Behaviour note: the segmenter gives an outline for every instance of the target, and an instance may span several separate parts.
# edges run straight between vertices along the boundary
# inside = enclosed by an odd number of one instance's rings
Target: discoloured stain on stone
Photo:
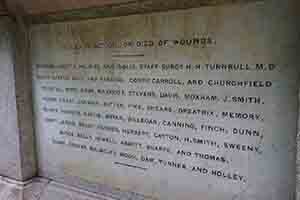
[[[60,12],[54,13],[46,13],[38,15],[32,14],[28,18],[30,22],[35,24],[48,23],[58,22],[65,21],[70,21],[86,19],[121,16],[125,16],[135,14],[143,14],[153,12],[159,12],[179,9],[183,9],[199,7],[206,6],[222,6],[228,4],[243,4],[253,2],[262,1],[264,0],[183,0],[179,1],[175,0],[149,0],[135,1],[137,0],[123,3],[107,5],[102,7],[98,7],[83,9],[85,8],[74,10],[66,11],[62,13]]]

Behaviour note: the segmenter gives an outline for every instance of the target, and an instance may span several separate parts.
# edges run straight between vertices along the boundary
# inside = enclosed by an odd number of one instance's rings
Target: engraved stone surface
[[[299,41],[294,1],[275,1],[259,3],[200,8],[180,11],[76,22],[34,26],[31,31],[32,60],[38,161],[40,175],[94,192],[118,199],[150,199],[199,200],[199,197],[209,200],[270,200],[295,199],[295,165],[297,120],[298,64],[297,53]]]

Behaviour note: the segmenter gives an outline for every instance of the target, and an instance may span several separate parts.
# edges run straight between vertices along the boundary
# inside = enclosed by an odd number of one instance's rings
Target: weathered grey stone
[[[29,31],[29,27],[23,20],[23,18],[17,16],[16,20],[15,37],[15,60],[14,64],[15,80],[15,85],[16,101],[17,109],[18,129],[20,149],[21,166],[22,174],[21,180],[26,180],[31,178],[37,174],[35,145],[33,113],[32,88],[32,79],[30,63]]]
[[[116,200],[111,198],[103,196],[100,196],[95,193],[91,193],[84,190],[79,190],[78,188],[74,188],[61,184],[55,182],[51,182],[43,193],[43,194],[40,199],[41,200],[53,200],[51,199],[60,200],[107,200]]]
[[[45,179],[39,179],[37,178],[32,181],[28,182],[21,182],[15,181],[11,179],[0,177],[0,200],[39,200],[43,192],[45,187],[47,186],[50,181]]]
[[[24,48],[24,38],[21,36],[23,32],[16,33],[17,28],[16,24],[7,18],[1,18],[0,25],[0,67],[0,81],[1,85],[0,102],[0,120],[1,130],[0,134],[1,138],[0,143],[0,152],[1,156],[0,163],[0,174],[18,180],[25,180],[30,178],[36,174],[36,170],[33,131],[31,91],[31,78],[29,65],[24,62],[24,56],[29,57],[21,53],[29,50]]]
[[[200,195],[203,199],[241,200],[247,199],[278,200],[286,199],[291,200],[295,199],[295,165],[297,121],[297,87],[299,61],[297,56],[299,35],[295,6],[295,1],[281,1],[277,0],[254,3],[200,8],[190,10],[75,22],[36,26],[32,27],[32,59],[34,71],[34,82],[39,171],[40,175],[71,185],[123,199],[199,199]],[[232,90],[225,88],[214,89],[215,93],[225,95],[257,95],[264,98],[266,104],[257,106],[239,105],[234,106],[218,103],[211,105],[205,104],[205,108],[215,109],[220,112],[226,109],[230,110],[261,113],[266,118],[257,124],[237,121],[224,123],[226,127],[260,127],[264,135],[256,140],[236,138],[219,137],[210,135],[206,137],[219,142],[230,141],[257,144],[265,150],[258,155],[211,149],[203,147],[188,147],[193,150],[221,153],[231,158],[229,166],[191,160],[201,166],[207,166],[227,170],[239,171],[247,177],[244,183],[235,183],[224,180],[217,180],[212,177],[197,175],[188,175],[188,172],[165,168],[156,163],[154,167],[143,163],[138,159],[127,160],[116,156],[106,157],[103,152],[89,151],[89,145],[93,144],[113,149],[117,152],[125,151],[123,146],[99,143],[89,139],[60,134],[60,130],[86,131],[88,136],[102,135],[106,131],[89,131],[83,128],[65,126],[58,123],[65,119],[77,121],[82,120],[90,121],[83,117],[62,115],[59,111],[63,108],[98,111],[102,113],[113,112],[126,116],[126,114],[149,116],[155,119],[187,120],[188,116],[183,117],[175,114],[141,113],[133,111],[109,111],[84,105],[76,106],[57,102],[45,103],[41,97],[76,97],[64,94],[64,87],[109,88],[106,84],[80,81],[47,79],[48,74],[55,75],[72,75],[82,77],[97,75],[118,75],[127,80],[131,76],[146,77],[175,77],[183,80],[192,77],[201,79],[252,80],[270,80],[275,84],[273,89],[247,89],[241,88]],[[181,73],[171,72],[163,74],[159,72],[137,70],[133,73],[114,69],[82,72],[76,68],[56,69],[37,67],[38,64],[84,64],[116,64],[121,63],[202,63],[250,63],[254,65],[260,63],[272,63],[279,67],[277,72],[259,72],[255,71],[230,73],[231,72],[189,72]],[[191,37],[202,34],[212,36],[217,42],[208,48],[188,48],[172,45],[161,48],[134,47],[130,48],[93,48],[95,44],[108,41],[164,40]],[[153,129],[143,125],[124,125],[120,121],[122,127],[144,128],[149,131],[165,131],[180,135],[192,135],[191,131],[179,132],[182,130],[157,127]],[[191,162],[172,155],[168,156],[162,153],[152,154],[143,150],[127,150],[137,155],[141,152],[156,156],[162,159]],[[108,99],[126,104],[131,103],[144,104],[140,98],[118,97]],[[184,92],[175,87],[154,86],[149,83],[138,88],[166,91],[171,88],[175,91]],[[205,88],[200,89],[196,87],[184,89],[204,94],[211,94],[212,90]],[[119,160],[133,165],[136,169],[123,168],[115,163]],[[44,91],[41,86],[51,86],[63,92]],[[166,103],[156,99],[150,102],[155,105]],[[44,106],[55,110],[50,112],[44,112]],[[96,94],[84,94],[85,97],[95,98]],[[87,145],[81,149],[71,143]],[[139,87],[125,84],[125,89]],[[156,143],[147,137],[143,142]],[[125,56],[131,53],[145,57]],[[193,101],[188,106],[201,106]],[[46,117],[54,120],[48,123],[44,122]],[[113,126],[120,123],[109,121]],[[121,136],[114,134],[117,141]]]
[[[205,13],[203,17],[214,24],[210,25],[205,19],[204,24],[211,33],[224,45],[223,51],[215,49],[221,56],[221,60],[230,57],[232,53],[248,61],[271,62],[293,69],[294,74],[288,69],[282,69],[282,76],[276,76],[279,80],[289,84],[273,96],[280,99],[272,101],[272,96],[265,95],[272,103],[273,112],[267,114],[272,125],[267,127],[268,131],[272,130],[276,136],[270,152],[271,157],[263,157],[273,163],[270,168],[252,164],[249,160],[249,166],[260,168],[261,177],[269,179],[264,183],[253,180],[230,199],[237,199],[284,199],[293,200],[295,184],[294,177],[296,173],[293,164],[296,150],[295,145],[295,138],[292,134],[297,131],[294,121],[296,114],[295,91],[295,83],[298,71],[293,67],[299,64],[297,59],[299,33],[296,26],[292,1],[285,2],[271,1],[263,3],[218,7],[211,7],[171,13],[154,14],[143,16],[133,16],[122,18],[107,19],[109,23],[113,23],[118,26],[109,26],[99,20],[76,23],[62,24],[34,27],[33,32],[34,61],[39,60],[39,62],[49,59],[69,61],[65,57],[86,59],[87,63],[93,56],[93,52],[82,52],[78,49],[73,52],[64,52],[65,48],[74,47],[74,43],[79,41],[82,46],[96,42],[99,35],[104,34],[107,38],[117,39],[127,34],[140,37],[148,36],[146,32],[147,26],[143,23],[145,18],[149,19],[163,16],[166,21],[160,21],[164,28],[161,34],[166,36],[180,34],[176,29],[182,25],[181,19],[186,20],[195,13]],[[31,104],[31,74],[29,64],[27,27],[19,23],[18,35],[12,34],[15,27],[10,20],[4,19],[0,24],[0,84],[6,87],[0,94],[0,125],[4,130],[0,135],[4,139],[0,139],[0,174],[19,180],[25,180],[31,178],[36,173]],[[39,127],[38,139],[39,149],[39,163],[40,175],[51,178],[64,183],[85,189],[84,191],[72,188],[65,185],[47,180],[41,180],[23,184],[10,182],[6,179],[0,179],[0,200],[63,200],[74,199],[82,200],[131,199],[141,199],[134,194],[136,187],[140,192],[141,185],[126,177],[130,173],[120,172],[116,177],[114,173],[105,173],[102,167],[107,162],[97,163],[98,156],[84,154],[77,152],[65,153],[69,150],[62,152],[58,149],[49,147],[45,139],[49,134],[42,135],[46,130]],[[166,200],[173,195],[166,192],[172,184],[165,180],[156,185],[151,175],[143,179],[148,188],[152,187],[153,194],[162,193]],[[110,30],[103,34],[101,28],[97,29],[97,25],[103,25]],[[155,56],[172,55],[172,53],[161,51]],[[209,60],[210,53],[203,49],[205,59]],[[271,122],[273,117],[279,120],[277,125]],[[204,192],[207,198],[214,198],[215,193],[211,195]],[[134,32],[127,31],[127,27],[137,28]],[[220,39],[223,35],[219,35],[218,31],[222,32],[225,38],[233,41]],[[89,58],[81,57],[81,53],[88,53]],[[232,51],[225,52],[226,48],[233,46]],[[182,52],[174,56],[174,60],[181,56]],[[193,29],[182,29],[187,34]],[[188,185],[190,180],[179,179],[184,182]],[[207,191],[211,190],[214,186],[208,185]],[[275,155],[272,151],[280,152],[280,156]],[[235,48],[241,48],[242,53],[238,52]],[[195,192],[191,198],[198,198]],[[258,178],[255,173],[248,175]],[[242,54],[249,51],[251,55]],[[283,96],[288,96],[293,100],[287,99]],[[263,78],[274,78],[269,75]],[[237,191],[230,187],[229,191]],[[296,193],[300,192],[299,185]],[[85,192],[90,190],[96,193]],[[82,28],[77,33],[77,28]],[[95,60],[100,59],[95,55]]]
[[[14,60],[14,38],[13,33],[14,27],[12,21],[7,18],[2,17],[0,20],[0,76],[1,93],[0,94],[0,122],[1,130],[0,134],[1,138],[0,143],[0,152],[1,156],[0,163],[0,174],[4,176],[8,176],[17,178],[21,176],[21,167],[20,154],[19,137],[17,123],[17,117],[16,100],[15,91]]]
[[[35,178],[30,182],[26,183],[16,182],[12,180],[0,177],[0,200],[114,200],[110,198],[102,196],[82,190],[65,185],[51,181],[47,179],[39,178]]]
[[[297,142],[297,152],[296,169],[296,186],[297,200],[300,200],[300,107],[299,109],[298,121],[298,125]],[[299,91],[299,98],[298,103],[300,103],[300,88]]]
[[[114,17],[131,15],[136,14],[144,14],[154,12],[158,12],[183,9],[199,7],[212,6],[222,6],[230,4],[242,4],[259,1],[264,1],[262,0],[199,0],[183,0],[179,1],[175,0],[146,0],[140,1],[138,0],[128,1],[129,2],[116,3],[105,5],[85,8],[79,9],[68,9],[63,12],[60,11],[56,12],[50,12],[42,14],[32,14],[28,16],[28,19],[31,23],[36,24],[50,23],[66,21],[74,21],[86,19],[91,19],[107,17]]]

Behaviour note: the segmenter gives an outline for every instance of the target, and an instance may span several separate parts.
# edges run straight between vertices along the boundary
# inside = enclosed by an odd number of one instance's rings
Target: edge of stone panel
[[[91,193],[91,192],[76,188],[44,178],[40,177],[36,177],[30,180],[25,182],[17,181],[4,177],[0,177],[0,200],[55,200],[67,200],[71,199],[82,200],[115,200],[108,197],[100,196],[99,194]]]
[[[74,21],[90,19],[111,17],[122,16],[126,16],[136,14],[144,14],[156,12],[161,12],[173,10],[177,10],[193,8],[208,6],[214,6],[230,4],[248,3],[255,2],[262,2],[266,0],[179,0],[133,0],[125,3],[113,4],[101,7],[96,7],[86,8],[71,10],[67,10],[63,12],[58,12],[42,14],[35,15],[35,14],[27,16],[27,19],[30,24],[46,24],[58,22],[69,21]]]

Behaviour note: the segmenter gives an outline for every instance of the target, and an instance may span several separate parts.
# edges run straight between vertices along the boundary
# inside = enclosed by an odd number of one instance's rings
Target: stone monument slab
[[[207,7],[178,11],[45,25],[32,26],[31,36],[35,121],[39,173],[42,176],[114,198],[130,199],[193,200],[205,199],[209,200],[256,199],[271,200],[293,199],[295,195],[295,163],[297,120],[298,65],[297,52],[299,39],[293,1],[275,1],[212,7]]]

